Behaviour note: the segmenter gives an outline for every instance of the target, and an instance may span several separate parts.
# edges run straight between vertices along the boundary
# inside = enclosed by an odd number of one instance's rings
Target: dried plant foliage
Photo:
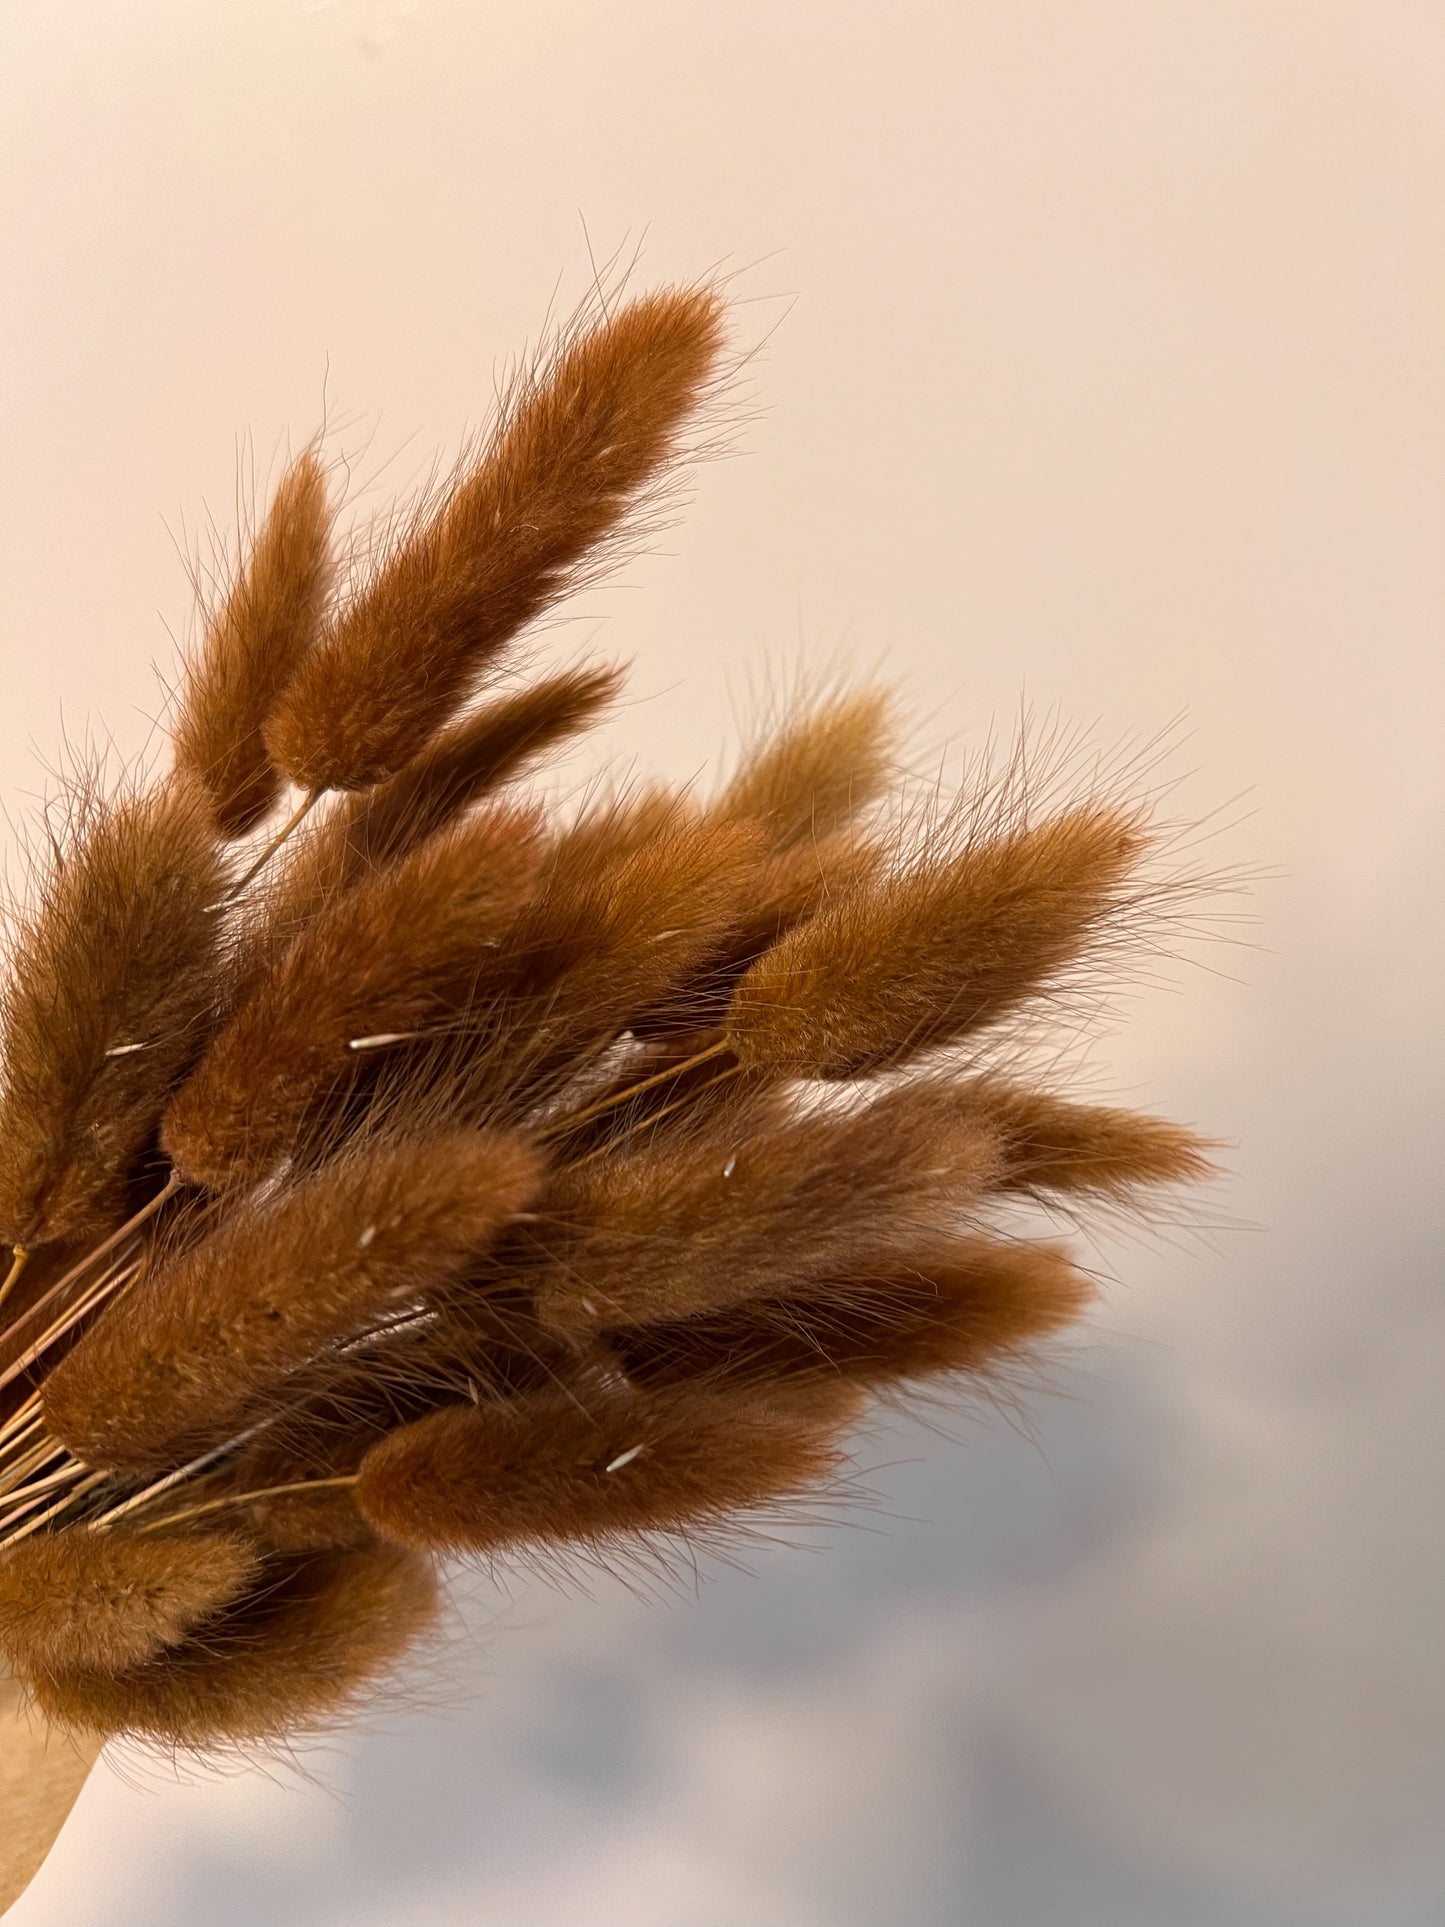
[[[269,714],[301,664],[319,629],[331,575],[329,506],[325,471],[316,452],[308,450],[286,471],[245,567],[208,625],[200,653],[189,663],[173,734],[176,767],[192,775],[210,799],[221,833],[232,838],[252,829],[273,809],[284,781],[265,744],[263,730]]]
[[[477,699],[521,631],[653,524],[720,378],[724,318],[713,289],[670,290],[579,319],[509,386],[490,436],[420,511],[352,552],[364,561],[334,585],[324,470],[313,452],[292,466],[185,679],[170,771],[112,799],[80,783],[10,934],[0,1124],[0,1648],[44,1714],[75,1731],[202,1750],[313,1732],[365,1699],[434,1623],[436,1561],[456,1553],[556,1563],[690,1557],[836,1483],[854,1424],[871,1404],[943,1397],[1016,1377],[1094,1293],[1064,1245],[1027,1236],[1020,1209],[1144,1211],[1210,1173],[1213,1145],[1177,1124],[1042,1089],[1027,1048],[1080,986],[1115,983],[1128,947],[1172,937],[1189,881],[1158,871],[1170,836],[1125,781],[1077,783],[1028,740],[1004,772],[967,771],[956,795],[908,785],[883,692],[846,690],[791,705],[716,792],[602,779],[578,800],[513,789],[615,703],[620,671],[574,667]],[[308,793],[284,822],[283,781]]]

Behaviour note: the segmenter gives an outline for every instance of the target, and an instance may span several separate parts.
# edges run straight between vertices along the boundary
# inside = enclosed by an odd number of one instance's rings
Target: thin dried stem
[[[301,803],[240,876],[217,902],[206,907],[213,911],[223,910],[239,898],[304,822],[324,792],[313,790],[306,794]]]
[[[682,1061],[668,1065],[665,1069],[615,1092],[580,1111],[572,1113],[537,1134],[538,1141],[547,1142],[568,1134],[576,1128],[639,1096],[658,1085],[666,1082],[724,1053],[729,1047],[726,1040],[719,1040],[700,1052]]]
[[[14,1321],[11,1331],[32,1319],[92,1268],[98,1260],[108,1255],[120,1242],[147,1222],[181,1189],[182,1180],[174,1173],[161,1191],[116,1230],[90,1251]],[[49,1341],[48,1337],[37,1350],[33,1348],[22,1360],[15,1361],[0,1378],[0,1391],[30,1365]]]
[[[89,1288],[84,1298],[37,1339],[0,1377],[0,1390],[27,1370],[52,1346],[69,1333],[78,1323],[139,1271],[145,1260],[140,1259],[128,1265],[123,1257]]]
[[[19,1281],[29,1260],[30,1252],[26,1247],[18,1245],[13,1248],[11,1265],[8,1273],[0,1287],[0,1308],[4,1305],[6,1299]]]
[[[83,1479],[66,1494],[61,1500],[17,1531],[0,1538],[0,1546],[9,1546],[24,1540],[46,1523],[66,1510],[73,1502],[109,1479],[113,1476],[108,1470],[100,1470]]]
[[[359,1474],[350,1474],[319,1479],[294,1481],[237,1493],[227,1494],[153,1521],[145,1521],[137,1530],[146,1532],[174,1526],[227,1508],[296,1493],[351,1487],[358,1483]]]

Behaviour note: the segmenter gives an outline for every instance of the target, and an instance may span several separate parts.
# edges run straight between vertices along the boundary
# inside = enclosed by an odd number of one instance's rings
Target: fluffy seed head
[[[966,1237],[936,1240],[892,1264],[748,1302],[719,1315],[625,1330],[608,1335],[628,1373],[647,1385],[700,1380],[760,1384],[797,1380],[845,1381],[874,1391],[954,1375],[987,1373],[1075,1319],[1088,1306],[1093,1289],[1059,1246]]]
[[[527,624],[590,573],[678,449],[680,429],[714,374],[724,341],[722,301],[707,289],[674,289],[643,297],[563,339],[549,358],[518,381],[479,460],[451,488],[439,508],[398,546],[304,662],[267,724],[266,739],[277,762],[303,789],[360,788],[392,774],[421,750],[503,647]]]
[[[0,1552],[0,1651],[25,1678],[76,1668],[112,1673],[141,1663],[175,1645],[249,1587],[259,1572],[260,1557],[244,1539],[226,1532],[141,1533],[73,1529],[31,1538]]]
[[[214,1039],[205,1057],[166,1111],[161,1140],[176,1169],[197,1183],[222,1188],[262,1177],[292,1151],[311,1118],[344,1093],[366,1065],[351,1043],[360,1038],[426,1032],[465,1006],[493,943],[511,923],[533,887],[540,859],[534,815],[500,807],[430,838],[407,857],[345,894],[305,927]]]
[[[43,882],[37,905],[21,920],[0,1002],[0,1239],[25,1245],[92,1237],[119,1222],[138,1158],[147,1150],[169,1093],[205,1046],[220,999],[220,930],[212,906],[224,882],[209,806],[194,782],[175,778],[153,793],[83,807],[74,843]]]
[[[621,670],[594,666],[569,671],[492,702],[447,727],[391,779],[353,797],[338,815],[350,851],[363,870],[394,862],[486,794],[523,771],[573,735],[595,723],[615,699],[623,682]]]
[[[1080,1104],[1043,1092],[1033,1092],[995,1078],[980,1078],[957,1087],[962,1112],[985,1122],[999,1143],[1003,1161],[1001,1188],[1042,1194],[1087,1193],[1125,1203],[1144,1187],[1202,1182],[1215,1171],[1207,1153],[1214,1145],[1169,1120],[1112,1107]]]
[[[759,822],[764,828],[770,850],[780,855],[806,842],[819,842],[847,828],[881,794],[888,778],[891,743],[887,695],[877,691],[857,691],[826,702],[788,724],[779,734],[759,742],[712,808],[726,820]]]
[[[176,767],[193,776],[210,800],[218,827],[225,836],[238,836],[253,828],[275,805],[283,780],[262,739],[264,722],[315,637],[330,580],[330,517],[324,468],[314,452],[307,450],[291,465],[281,482],[243,573],[209,623],[199,656],[189,664],[173,734]]]
[[[541,1161],[525,1142],[481,1131],[401,1144],[359,1147],[271,1198],[249,1199],[224,1216],[213,1234],[150,1273],[107,1315],[103,1315],[45,1382],[44,1408],[50,1433],[90,1464],[143,1469],[180,1462],[244,1429],[291,1378],[324,1351],[446,1291],[538,1188]]]
[[[385,1538],[437,1552],[488,1552],[558,1543],[601,1548],[638,1532],[679,1532],[796,1495],[826,1479],[838,1467],[837,1433],[857,1409],[846,1387],[830,1399],[793,1402],[785,1395],[680,1386],[647,1390],[599,1387],[584,1398],[557,1392],[509,1403],[453,1407],[395,1433],[367,1454],[357,1492],[360,1509]]]
[[[501,1106],[508,1116],[534,1102],[558,1082],[592,1062],[635,1018],[686,981],[745,916],[760,862],[756,830],[712,823],[684,814],[620,859],[583,868],[571,850],[544,870],[542,887],[478,978],[476,1039],[458,1070],[471,1106]]]
[[[1104,921],[1119,906],[1121,889],[1147,847],[1136,813],[1091,803],[861,890],[826,908],[763,954],[738,984],[729,1024],[731,1043],[742,1061],[797,1076],[849,1078],[896,1067],[997,1021],[1037,994],[1082,954]]]
[[[987,1131],[957,1116],[945,1088],[893,1090],[865,1109],[848,1114],[742,1120],[736,1132],[692,1134],[658,1140],[560,1172],[544,1199],[544,1212],[532,1235],[544,1258],[535,1283],[543,1319],[567,1328],[661,1321],[723,1309],[744,1300],[883,1260],[926,1228],[973,1206],[998,1173],[997,1149]]]
[[[394,1671],[409,1647],[435,1623],[437,1608],[436,1580],[429,1563],[393,1547],[377,1547],[299,1558],[267,1568],[254,1588],[183,1643],[120,1673],[71,1667],[39,1674],[31,1682],[40,1711],[63,1726],[108,1735],[124,1732],[164,1744],[202,1750],[285,1738],[326,1728]]]

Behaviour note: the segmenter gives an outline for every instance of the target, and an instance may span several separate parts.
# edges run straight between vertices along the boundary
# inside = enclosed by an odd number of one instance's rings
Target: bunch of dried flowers
[[[498,692],[526,628],[630,545],[655,516],[726,375],[725,307],[702,285],[640,297],[565,328],[510,386],[487,442],[356,570],[339,567],[327,471],[314,449],[294,461],[187,671],[163,776],[118,794],[80,786],[10,935],[0,1095],[0,1234],[12,1251],[0,1301],[0,1650],[51,1721],[199,1749],[310,1731],[365,1695],[434,1621],[437,1560],[455,1554],[601,1559],[718,1536],[828,1485],[867,1401],[988,1381],[1086,1306],[1092,1285],[1062,1244],[1021,1236],[1008,1213],[1028,1200],[1135,1203],[1208,1170],[1205,1144],[1177,1125],[1039,1090],[999,1047],[1150,927],[1174,888],[1149,873],[1161,841],[1147,808],[1099,783],[1061,799],[1021,759],[926,808],[898,800],[888,702],[871,688],[809,702],[758,743],[717,796],[634,783],[561,812],[520,781],[609,709],[621,674],[589,665]]]

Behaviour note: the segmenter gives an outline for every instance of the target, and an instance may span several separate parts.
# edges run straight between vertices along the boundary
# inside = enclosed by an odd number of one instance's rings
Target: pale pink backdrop
[[[872,1455],[882,1515],[676,1603],[473,1588],[474,1642],[420,1687],[431,1705],[306,1758],[306,1774],[184,1781],[127,1757],[97,1774],[15,1927],[302,1927],[1076,1927],[1427,1927],[1445,1891],[1445,1665],[1440,1644],[1442,844],[1445,16],[1425,0],[1005,0],[984,3],[302,0],[8,0],[0,9],[3,800],[23,814],[61,730],[139,751],[188,608],[180,557],[207,515],[232,525],[240,461],[258,485],[327,412],[381,501],[479,420],[501,360],[587,290],[590,258],[642,249],[636,280],[734,270],[758,411],[739,457],[702,473],[688,521],[547,641],[635,655],[637,693],[610,745],[677,775],[713,768],[756,687],[812,663],[886,664],[913,702],[921,755],[1009,729],[1022,697],[1117,740],[1177,718],[1178,807],[1220,813],[1211,858],[1266,866],[1246,949],[1215,946],[1144,997],[1100,1059],[1108,1085],[1240,1141],[1213,1237],[1106,1243],[1099,1258],[1120,1280],[1023,1432],[987,1415],[951,1444],[905,1429]]]

